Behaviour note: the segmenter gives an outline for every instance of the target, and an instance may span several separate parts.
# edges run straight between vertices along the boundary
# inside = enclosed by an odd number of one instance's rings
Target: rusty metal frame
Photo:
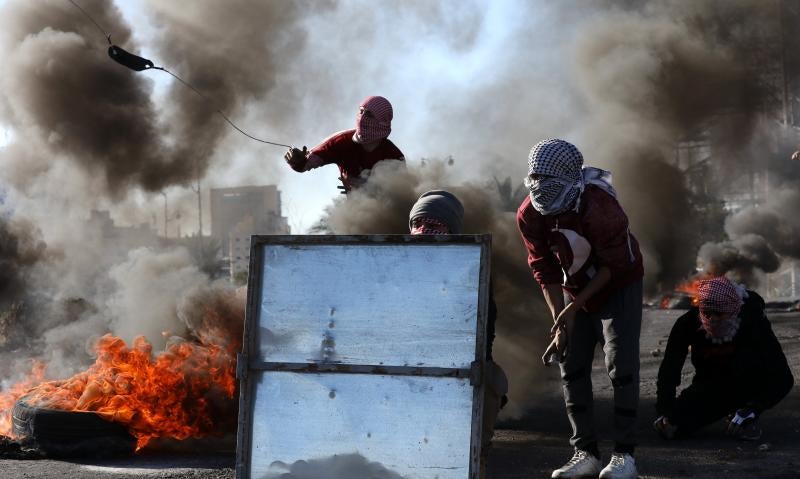
[[[235,475],[237,479],[249,479],[249,456],[252,442],[253,384],[249,371],[283,371],[317,373],[328,372],[347,374],[366,374],[469,378],[473,391],[469,479],[479,479],[482,435],[483,400],[486,386],[483,380],[485,373],[486,327],[488,320],[489,286],[491,259],[491,235],[277,235],[256,235],[251,237],[251,247],[246,310],[243,338],[243,351],[237,357],[237,376],[240,386]],[[264,246],[272,245],[377,245],[408,244],[480,244],[480,262],[475,361],[467,368],[413,367],[403,366],[351,365],[335,363],[287,363],[250,360],[251,352],[256,351],[256,332],[263,279]]]

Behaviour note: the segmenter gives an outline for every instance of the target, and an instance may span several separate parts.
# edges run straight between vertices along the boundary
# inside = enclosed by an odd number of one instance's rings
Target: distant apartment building
[[[92,210],[85,229],[102,241],[106,251],[119,255],[123,255],[132,250],[143,247],[155,247],[159,245],[159,239],[156,231],[147,222],[136,226],[117,226],[111,216],[109,211],[103,210]]]
[[[785,260],[781,266],[776,272],[767,274],[763,292],[764,296],[769,300],[773,300],[777,301],[788,300],[795,301],[800,300],[800,261],[796,260]]]
[[[258,234],[290,234],[287,218],[281,216],[281,205],[280,192],[275,185],[264,185],[227,188],[215,188],[210,190],[211,206],[211,235],[219,244],[223,259],[229,265],[231,278],[235,278],[247,272],[249,266],[250,244],[250,236]]]

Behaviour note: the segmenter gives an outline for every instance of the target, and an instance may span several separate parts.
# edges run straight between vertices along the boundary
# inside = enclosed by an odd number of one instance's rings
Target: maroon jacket
[[[570,211],[555,215],[542,215],[534,209],[528,195],[517,211],[518,227],[528,252],[528,262],[536,281],[543,286],[547,284],[561,284],[564,290],[573,297],[581,291],[602,265],[608,267],[612,277],[607,285],[587,301],[586,309],[591,312],[599,311],[613,292],[643,277],[643,265],[638,243],[629,230],[628,219],[618,202],[614,197],[595,185],[587,185],[581,198],[578,212]]]
[[[362,171],[371,169],[381,160],[397,160],[404,161],[403,153],[388,139],[384,139],[376,149],[368,152],[359,144],[353,142],[354,129],[349,129],[335,134],[326,139],[322,143],[311,150],[311,154],[316,155],[323,159],[323,165],[335,163],[339,168],[342,181],[347,189],[358,184],[358,179]]]

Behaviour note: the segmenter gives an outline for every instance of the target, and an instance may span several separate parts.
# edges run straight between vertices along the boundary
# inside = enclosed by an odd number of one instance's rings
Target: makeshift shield
[[[490,256],[489,235],[392,236],[252,236],[247,310],[243,348],[237,367],[241,387],[236,471],[238,478],[304,477],[298,471],[315,467],[331,467],[329,478],[337,467],[353,477],[478,478],[479,470]]]

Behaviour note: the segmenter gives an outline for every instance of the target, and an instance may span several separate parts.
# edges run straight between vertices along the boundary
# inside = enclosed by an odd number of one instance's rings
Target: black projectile
[[[153,62],[149,60],[133,54],[115,45],[111,45],[108,49],[108,56],[120,64],[135,71],[142,71],[154,68]]]

